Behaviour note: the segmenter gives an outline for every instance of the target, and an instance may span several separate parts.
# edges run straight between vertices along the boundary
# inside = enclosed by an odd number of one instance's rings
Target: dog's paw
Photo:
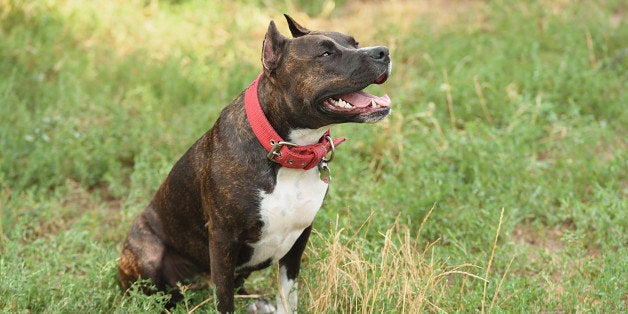
[[[274,305],[268,300],[263,298],[259,298],[253,303],[248,305],[247,308],[247,312],[251,314],[268,314],[275,313],[276,309]]]

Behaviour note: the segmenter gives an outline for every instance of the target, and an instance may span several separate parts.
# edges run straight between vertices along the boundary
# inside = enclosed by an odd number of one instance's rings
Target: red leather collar
[[[326,155],[333,151],[335,147],[347,139],[343,138],[331,139],[329,128],[321,138],[318,143],[310,145],[297,145],[284,141],[270,124],[261,108],[258,97],[258,88],[259,82],[263,74],[260,74],[250,85],[245,92],[244,101],[247,118],[254,133],[259,141],[268,153],[267,157],[272,161],[279,163],[282,167],[301,169],[310,169],[316,166],[324,159]],[[332,161],[330,157],[326,162]]]

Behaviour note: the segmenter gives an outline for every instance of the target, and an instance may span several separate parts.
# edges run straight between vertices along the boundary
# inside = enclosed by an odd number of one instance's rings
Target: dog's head
[[[274,22],[270,23],[263,45],[262,59],[265,75],[277,89],[281,89],[289,108],[283,110],[292,111],[291,116],[299,121],[293,121],[298,127],[317,128],[335,123],[354,122],[372,123],[380,121],[390,113],[390,100],[387,95],[380,97],[366,93],[363,89],[372,84],[380,84],[386,81],[391,71],[391,60],[387,46],[377,46],[360,48],[357,41],[352,37],[338,32],[320,31],[312,31],[300,25],[289,16],[285,15],[293,38],[287,38],[278,32]]]

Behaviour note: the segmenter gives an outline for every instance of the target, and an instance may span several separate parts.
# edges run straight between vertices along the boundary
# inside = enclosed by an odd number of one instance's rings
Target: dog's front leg
[[[277,295],[277,313],[296,313],[298,302],[298,285],[296,281],[300,268],[301,258],[310,235],[311,231],[311,225],[302,232],[302,233],[288,253],[279,261],[279,285]]]
[[[210,254],[210,268],[211,278],[216,286],[216,295],[218,302],[218,311],[222,313],[234,313],[235,267],[235,257],[238,247],[237,243],[220,232],[214,232],[210,234],[209,248]]]

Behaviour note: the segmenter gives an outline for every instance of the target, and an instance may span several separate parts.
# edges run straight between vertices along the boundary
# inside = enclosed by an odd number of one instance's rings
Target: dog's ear
[[[311,31],[308,29],[302,26],[298,23],[292,18],[289,15],[285,14],[284,15],[288,23],[289,28],[293,37],[294,38],[301,37],[301,36],[309,34]]]
[[[281,61],[283,50],[287,40],[284,36],[280,34],[275,25],[274,21],[271,21],[264,39],[262,53],[262,63],[265,69],[271,72],[275,70],[279,65]]]

